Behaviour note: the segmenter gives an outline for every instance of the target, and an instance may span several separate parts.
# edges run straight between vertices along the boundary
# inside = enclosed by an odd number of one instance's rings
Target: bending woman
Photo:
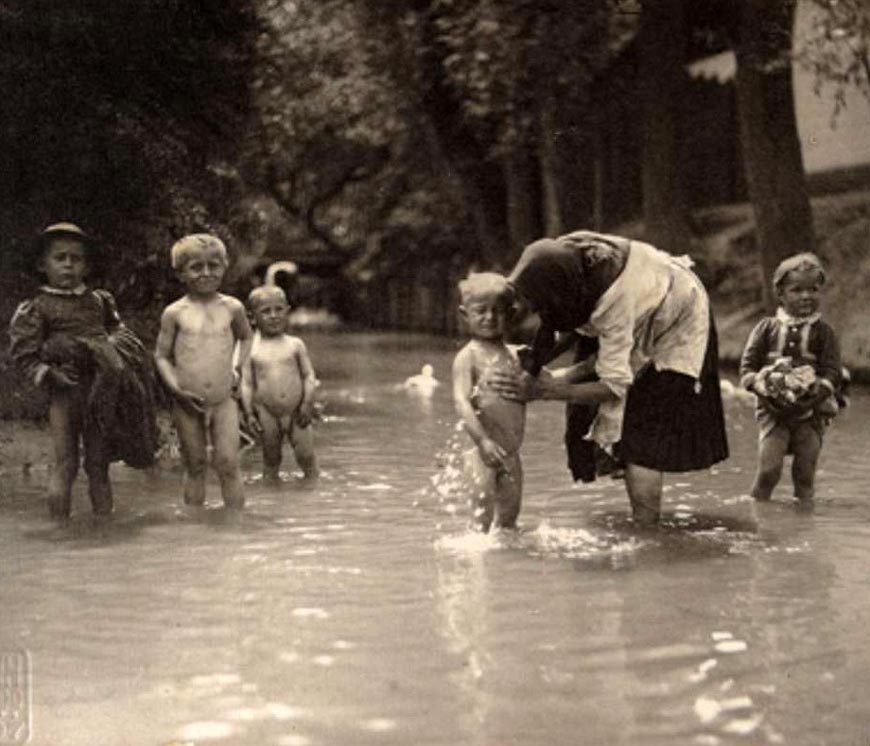
[[[706,290],[691,269],[689,257],[674,257],[645,243],[616,236],[580,231],[555,239],[542,239],[526,247],[509,278],[517,294],[542,320],[532,357],[545,358],[555,333],[575,331],[598,340],[598,354],[589,361],[554,371],[543,369],[538,376],[504,374],[492,382],[503,395],[523,401],[550,399],[598,406],[598,411],[586,437],[626,462],[626,486],[636,523],[655,524],[660,518],[663,472],[682,472],[707,468],[728,456],[718,372],[717,340]]]

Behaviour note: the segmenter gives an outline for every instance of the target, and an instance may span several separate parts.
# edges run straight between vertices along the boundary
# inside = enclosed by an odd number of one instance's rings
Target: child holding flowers
[[[780,478],[785,455],[793,454],[792,477],[795,497],[803,502],[813,500],[816,469],[825,429],[838,410],[836,396],[841,383],[842,371],[838,341],[834,330],[821,317],[818,301],[827,276],[819,259],[811,253],[800,253],[783,260],[774,272],[773,285],[779,304],[775,315],[761,320],[751,333],[743,352],[740,368],[741,384],[757,396],[756,418],[759,425],[759,449],[758,470],[751,489],[752,496],[759,500],[769,499]]]

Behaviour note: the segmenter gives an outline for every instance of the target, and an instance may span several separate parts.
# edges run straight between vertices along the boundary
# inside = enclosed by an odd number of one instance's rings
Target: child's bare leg
[[[264,470],[263,475],[264,479],[274,481],[279,479],[279,473],[282,456],[283,431],[280,421],[264,407],[259,406],[256,408],[258,419],[262,427],[261,439],[262,443]]]
[[[497,489],[497,471],[484,463],[476,447],[465,453],[465,471],[472,493],[470,499],[472,514],[470,523],[473,529],[484,532],[488,532],[492,523]]]
[[[207,465],[207,446],[204,415],[187,411],[179,405],[175,404],[172,411],[174,421],[179,440],[182,457],[185,467],[184,502],[189,505],[202,506],[205,501],[205,477]]]
[[[819,435],[811,425],[806,424],[801,426],[793,443],[792,479],[795,497],[802,501],[811,501],[814,496],[814,483],[818,460],[821,450],[822,443]]]
[[[84,429],[83,438],[85,456],[84,465],[89,480],[89,494],[94,514],[99,515],[107,515],[111,513],[113,508],[113,498],[109,475],[109,459],[106,445],[97,428],[92,427]]]
[[[314,448],[313,426],[309,425],[305,427],[301,427],[293,421],[289,429],[291,442],[297,464],[301,468],[306,479],[315,479],[318,475],[318,470]]]
[[[238,406],[235,399],[230,398],[213,408],[211,423],[211,436],[213,448],[213,464],[220,481],[223,500],[226,507],[233,508],[242,508],[244,504],[244,495],[238,460],[239,440],[238,432],[239,424]]]
[[[626,467],[625,480],[634,520],[638,525],[651,526],[657,524],[660,518],[663,477],[662,472],[638,465],[628,463]]]
[[[50,474],[48,486],[48,505],[51,516],[56,518],[69,517],[71,510],[71,490],[78,470],[79,460],[79,448],[80,414],[73,395],[61,392],[52,398],[49,413],[49,419],[54,451],[54,465]]]
[[[757,472],[750,493],[755,499],[768,501],[781,476],[783,463],[788,446],[788,432],[783,426],[778,426],[775,430],[760,440],[759,447]]]
[[[521,505],[523,478],[522,464],[518,454],[513,454],[506,459],[506,469],[498,471],[496,479],[495,510],[492,524],[497,528],[514,528],[520,511]]]

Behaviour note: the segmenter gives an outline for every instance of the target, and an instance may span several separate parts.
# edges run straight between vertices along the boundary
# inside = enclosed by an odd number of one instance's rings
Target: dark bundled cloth
[[[146,468],[153,464],[158,445],[156,418],[157,379],[152,357],[135,334],[120,322],[110,293],[89,290],[78,294],[60,294],[45,292],[20,305],[10,325],[11,352],[22,371],[38,383],[41,369],[48,365],[72,367],[80,380],[74,391],[84,411],[86,430],[98,432],[109,461],[122,461],[135,468]]]

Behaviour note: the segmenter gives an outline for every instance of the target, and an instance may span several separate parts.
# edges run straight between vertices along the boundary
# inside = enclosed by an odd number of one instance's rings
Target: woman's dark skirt
[[[664,472],[682,472],[705,469],[729,456],[718,370],[718,344],[715,326],[711,320],[709,340],[697,387],[695,378],[669,370],[658,371],[652,364],[639,372],[627,395],[619,453],[625,462]]]

